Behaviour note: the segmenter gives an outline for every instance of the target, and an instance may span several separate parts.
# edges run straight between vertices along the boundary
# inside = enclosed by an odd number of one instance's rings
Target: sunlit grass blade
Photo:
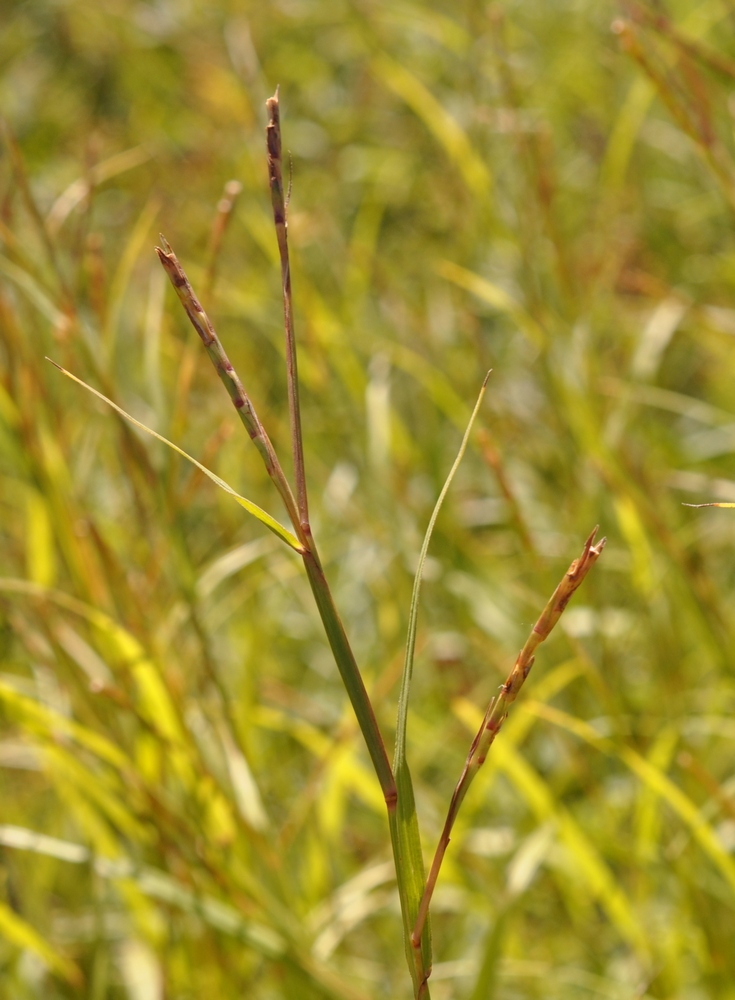
[[[488,167],[478,154],[465,130],[417,76],[401,63],[382,52],[372,60],[372,71],[378,79],[404,101],[430,131],[459,171],[469,192],[478,200],[487,200],[493,190],[493,178]]]
[[[61,954],[40,934],[20,917],[4,902],[0,901],[0,935],[19,949],[27,950],[41,959],[43,963],[77,989],[81,989],[84,980],[81,971],[75,963]]]
[[[303,547],[296,537],[260,507],[238,493],[222,479],[191,456],[178,446],[146,425],[139,421],[101,393],[70,372],[48,358],[55,367],[69,378],[83,387],[112,408],[130,423],[149,434],[166,445],[201,471],[213,482],[236,500],[239,504],[297,552],[302,553]]]
[[[500,768],[521,793],[539,820],[545,822],[550,820],[555,824],[559,838],[572,861],[575,877],[588,888],[589,892],[599,903],[622,938],[634,948],[645,962],[649,960],[650,950],[644,925],[618,879],[597,848],[568,809],[558,802],[548,784],[517,749],[503,740],[497,746]]]
[[[435,266],[437,273],[457,286],[468,291],[482,301],[508,316],[537,348],[543,348],[547,342],[547,334],[529,312],[500,286],[450,261],[444,260],[438,262]]]
[[[8,683],[0,680],[0,702],[7,717],[14,718],[25,731],[46,734],[52,734],[57,738],[62,735],[122,773],[131,768],[132,763],[124,752],[107,738],[17,691]]]
[[[628,746],[616,746],[611,740],[601,736],[587,723],[551,706],[533,702],[525,706],[528,711],[555,724],[582,739],[588,744],[609,755],[616,756],[646,785],[666,802],[688,828],[692,836],[718,869],[734,894],[735,892],[735,863],[724,847],[719,838],[698,807],[661,769]]]
[[[143,164],[153,157],[153,149],[144,145],[140,145],[116,154],[107,159],[96,164],[89,169],[84,177],[80,177],[69,185],[54,202],[46,218],[46,223],[51,237],[55,238],[71,212],[90,195],[93,189],[114,177]]]
[[[546,780],[528,762],[519,748],[520,743],[525,739],[541,711],[549,707],[544,702],[524,702],[504,733],[504,738],[495,745],[491,759],[495,773],[502,773],[517,790],[541,823],[550,823],[573,862],[575,878],[598,901],[621,936],[635,948],[642,960],[646,963],[650,956],[649,942],[644,924],[639,918],[632,903],[599,850],[573,815],[558,799]],[[470,731],[474,731],[482,721],[479,708],[463,700],[456,707],[458,716]],[[570,675],[567,668],[574,666],[572,661],[550,673],[544,680],[554,682],[544,693],[548,697],[558,692]],[[538,715],[532,706],[539,704]],[[566,875],[560,883],[564,890]]]
[[[408,707],[414,660],[419,603],[423,570],[429,545],[440,510],[466,449],[472,428],[484,396],[489,376],[489,371],[483,383],[455,460],[444,484],[429,521],[418,560],[409,613],[409,624],[403,673],[399,698],[395,753],[393,766],[398,792],[393,839],[407,955],[418,996],[428,995],[425,984],[431,969],[431,936],[428,921],[418,944],[411,943],[411,934],[425,886],[425,873],[411,777],[406,758],[406,736]]]
[[[489,371],[484,380],[476,403],[467,426],[458,452],[437,500],[428,524],[418,559],[409,613],[409,621],[404,665],[399,698],[394,763],[396,767],[405,761],[406,753],[406,729],[408,705],[414,662],[418,614],[423,571],[430,542],[437,519],[449,489],[466,450],[472,428],[484,396],[490,372]]]

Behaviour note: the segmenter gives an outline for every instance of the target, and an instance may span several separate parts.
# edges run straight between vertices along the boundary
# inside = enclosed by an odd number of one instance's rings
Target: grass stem
[[[428,877],[412,936],[412,942],[415,949],[419,945],[443,859],[450,841],[450,835],[460,807],[471,783],[485,760],[488,752],[506,717],[510,706],[517,696],[533,665],[536,649],[548,636],[558,621],[569,601],[601,554],[606,542],[605,538],[594,544],[597,526],[587,539],[581,556],[574,561],[551,597],[528,637],[506,682],[501,686],[500,693],[491,700],[479,730],[473,741],[463,770],[452,797],[447,816]]]
[[[300,534],[300,519],[293,493],[268,436],[255,411],[251,402],[220,341],[212,324],[207,316],[174,252],[161,234],[163,249],[157,247],[156,252],[193,326],[203,343],[219,377],[227,390],[240,419],[261,455],[267,470],[281,497],[294,527],[302,542],[304,541]]]
[[[328,640],[360,726],[388,808],[394,808],[397,796],[395,783],[382,736],[369,698],[322,568],[308,521],[304,521],[282,467],[268,436],[256,413],[239,377],[228,357],[173,250],[162,236],[163,249],[156,248],[160,260],[191,322],[199,336],[247,431],[260,453],[269,474],[282,498],[302,548],[301,554]]]
[[[288,200],[284,193],[282,170],[282,149],[280,125],[279,92],[277,87],[275,94],[266,101],[269,117],[266,133],[269,178],[273,210],[281,267],[284,316],[289,407],[295,482],[298,507],[302,524],[307,526],[309,522],[301,424],[296,345],[293,323],[291,276],[288,243],[288,225],[287,218]]]

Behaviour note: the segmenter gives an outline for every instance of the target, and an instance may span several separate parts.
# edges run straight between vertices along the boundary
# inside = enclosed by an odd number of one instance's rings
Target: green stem
[[[424,872],[410,778],[405,762],[401,769],[401,787],[399,791],[370,699],[338,613],[317,552],[308,521],[296,384],[295,354],[290,323],[290,282],[286,285],[287,271],[283,280],[287,314],[287,340],[293,347],[289,377],[292,405],[292,425],[298,497],[296,501],[271,443],[234,368],[169,244],[162,238],[164,249],[156,248],[159,258],[236,409],[239,417],[259,451],[269,473],[283,500],[301,546],[300,552],[329,643],[356,716],[383,793],[387,809],[403,918],[405,950],[414,986],[415,1000],[429,1000],[428,977],[431,971],[429,933],[419,936],[419,946],[411,944],[411,928],[424,882]]]
[[[389,811],[395,809],[397,795],[395,782],[380,730],[359,669],[335,605],[314,544],[309,531],[308,548],[303,554],[304,565],[329,643],[363,735]]]

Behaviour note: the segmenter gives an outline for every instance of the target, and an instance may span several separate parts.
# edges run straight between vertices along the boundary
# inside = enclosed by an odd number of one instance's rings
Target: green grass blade
[[[551,706],[532,702],[525,705],[526,710],[566,730],[602,752],[620,759],[636,777],[654,793],[667,803],[689,830],[692,837],[717,868],[731,890],[735,893],[735,863],[723,845],[718,835],[697,806],[661,769],[628,746],[617,746],[610,740],[599,735],[591,725]]]
[[[124,752],[111,741],[93,730],[65,717],[51,708],[36,701],[17,691],[8,683],[0,680],[0,705],[8,717],[14,719],[26,732],[62,734],[123,774],[132,767],[131,762]]]
[[[33,276],[4,256],[0,254],[0,272],[13,282],[26,296],[39,312],[49,320],[57,330],[67,331],[69,324],[69,320],[56,306]]]
[[[484,381],[457,455],[440,494],[430,519],[420,553],[414,584],[410,609],[406,652],[399,700],[394,769],[398,796],[395,816],[391,818],[391,830],[404,928],[406,954],[416,990],[425,990],[419,995],[428,996],[425,980],[431,970],[431,935],[428,920],[421,935],[420,952],[412,945],[411,934],[425,886],[425,871],[411,777],[406,758],[406,735],[408,707],[414,660],[419,602],[423,569],[430,541],[439,512],[466,449],[473,424],[485,393],[489,372]]]
[[[497,911],[493,918],[483,944],[480,968],[469,1000],[493,1000],[496,992],[496,986],[503,943],[508,925],[512,905],[505,905]]]
[[[320,563],[314,553],[308,551],[304,556],[304,564],[321,619],[336,663],[356,716],[384,796],[390,814],[395,802],[395,783],[383,740],[359,669],[334,602]]]
[[[419,945],[414,947],[411,935],[424,889],[426,877],[412,782],[405,756],[400,763],[394,766],[397,795],[396,809],[389,812],[389,819],[404,933],[404,945],[406,958],[413,981],[415,997],[428,1000],[429,996],[427,981],[431,971],[432,959],[431,926],[428,918],[424,926]]]
[[[224,491],[232,496],[239,504],[297,552],[303,553],[303,548],[296,537],[265,511],[251,501],[237,493],[231,486],[175,444],[129,414],[107,397],[61,366],[47,358],[60,371],[69,378],[89,391],[116,411],[130,423],[149,434],[169,447],[196,467]]]
[[[454,463],[448,475],[432,513],[425,535],[419,557],[414,583],[410,609],[406,652],[399,699],[394,766],[396,767],[405,760],[406,742],[406,722],[415,651],[418,611],[423,569],[434,527],[445,498],[467,447],[471,430],[483,399],[490,372],[485,378]]]
[[[415,74],[382,51],[372,59],[371,69],[378,80],[405,102],[424,124],[457,168],[471,194],[482,203],[487,201],[493,190],[493,178],[485,162],[477,153],[465,130]]]
[[[502,288],[496,284],[448,260],[442,260],[435,265],[437,273],[455,285],[468,291],[479,299],[510,318],[526,336],[531,344],[540,349],[545,347],[548,339],[545,331],[528,311]]]

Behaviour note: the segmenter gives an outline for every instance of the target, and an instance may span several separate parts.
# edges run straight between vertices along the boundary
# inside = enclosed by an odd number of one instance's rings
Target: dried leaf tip
[[[602,552],[606,544],[607,539],[604,537],[594,545],[594,540],[599,529],[599,524],[593,530],[586,541],[581,556],[573,562],[568,572],[567,576],[572,579],[581,581]]]
[[[269,142],[269,154],[274,156],[280,160],[281,152],[280,121],[279,96],[279,87],[277,86],[274,95],[265,101],[269,116],[267,131]],[[270,144],[271,136],[274,141],[274,147],[272,150]]]
[[[489,369],[486,374],[482,385],[483,390],[486,388],[489,378],[493,370]]]
[[[156,247],[156,251],[160,253],[164,253],[165,255],[170,256],[174,253],[171,246],[166,239],[163,234],[159,233],[159,238],[161,242],[163,249]]]
[[[729,502],[709,502],[707,503],[696,504],[684,503],[681,505],[693,508],[715,507],[724,508],[731,508],[735,507],[735,503]]]
[[[280,85],[277,85],[273,96],[266,100],[266,105],[269,111],[277,116],[278,112],[279,101]]]

